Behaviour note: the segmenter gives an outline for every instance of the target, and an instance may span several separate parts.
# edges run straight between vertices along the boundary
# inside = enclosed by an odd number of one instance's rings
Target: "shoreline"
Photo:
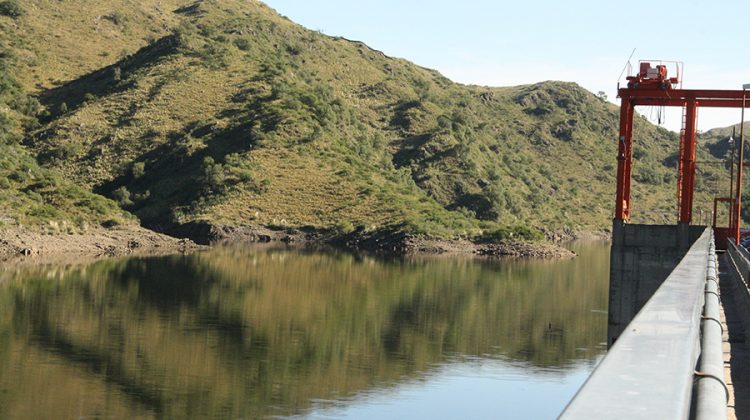
[[[328,247],[349,252],[363,252],[377,255],[396,256],[435,255],[460,255],[490,258],[495,257],[539,258],[573,258],[576,254],[558,245],[559,241],[536,242],[511,240],[484,243],[462,239],[449,240],[414,234],[410,234],[393,227],[387,227],[372,231],[357,230],[347,233],[310,227],[294,228],[273,228],[258,226],[240,226],[218,225],[202,222],[191,222],[167,231],[171,236],[187,238],[199,244],[208,245],[229,245],[247,243],[268,243],[273,242],[284,243],[293,247]],[[569,233],[565,240],[572,240],[580,237]],[[603,238],[603,235],[585,234],[591,238]]]
[[[0,229],[0,264],[21,261],[32,261],[40,263],[55,262],[63,262],[73,260],[92,260],[115,257],[145,255],[161,255],[187,253],[207,248],[187,239],[175,238],[140,227],[126,225],[108,229],[104,228],[92,229],[84,233],[67,233],[47,234],[17,227]]]
[[[559,245],[563,242],[580,239],[608,239],[607,232],[561,230],[547,233],[545,242],[516,241],[510,240],[484,243],[463,239],[449,240],[405,233],[399,230],[387,228],[370,232],[360,231],[345,233],[309,227],[303,228],[273,228],[258,226],[240,226],[218,225],[201,222],[192,222],[167,231],[168,235],[138,226],[120,226],[108,229],[98,228],[85,233],[67,234],[46,234],[18,227],[11,227],[0,230],[0,264],[26,262],[42,264],[130,256],[145,256],[183,254],[210,249],[218,246],[272,243],[284,244],[292,248],[311,249],[333,249],[341,251],[395,257],[419,256],[464,257],[487,259],[501,258],[552,259],[574,258],[577,254]]]

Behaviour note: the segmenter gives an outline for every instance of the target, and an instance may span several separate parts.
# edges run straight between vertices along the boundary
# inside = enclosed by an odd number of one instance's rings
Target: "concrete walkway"
[[[750,355],[745,328],[738,314],[735,300],[732,298],[735,286],[726,269],[726,255],[721,260],[720,271],[720,286],[722,293],[722,321],[724,328],[723,342],[725,369],[725,380],[729,388],[730,393],[728,405],[728,419],[750,419]]]

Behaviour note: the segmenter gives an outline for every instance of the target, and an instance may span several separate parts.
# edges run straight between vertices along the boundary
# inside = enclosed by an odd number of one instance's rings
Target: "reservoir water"
[[[0,267],[0,418],[166,418],[463,419],[468,418],[555,419],[605,352],[609,245],[606,241],[570,244],[580,257],[571,260],[489,261],[450,258],[384,259],[340,253],[302,252],[275,248],[219,249],[193,255],[106,260],[91,264],[20,268]]]

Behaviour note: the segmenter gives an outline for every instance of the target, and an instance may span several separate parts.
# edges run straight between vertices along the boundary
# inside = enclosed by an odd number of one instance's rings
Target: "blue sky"
[[[424,0],[317,0],[266,0],[267,4],[296,22],[323,33],[359,40],[389,55],[404,58],[423,66],[436,69],[459,83],[504,86],[548,80],[573,81],[594,92],[605,91],[614,102],[618,77],[632,50],[636,48],[633,65],[640,59],[680,60],[685,63],[684,88],[740,89],[742,84],[750,82],[750,57],[747,53],[747,35],[743,36],[742,23],[749,6],[739,1],[650,1],[610,2],[586,0],[554,1]],[[699,115],[699,130],[739,123],[739,111],[702,109]],[[680,111],[668,113],[665,127],[678,131],[680,123]],[[646,115],[656,114],[648,109],[640,109]]]

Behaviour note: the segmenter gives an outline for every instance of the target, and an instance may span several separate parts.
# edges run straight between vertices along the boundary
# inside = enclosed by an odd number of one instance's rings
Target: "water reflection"
[[[256,418],[314,413],[322,407],[348,405],[369,392],[379,392],[422,381],[472,360],[495,363],[514,369],[527,381],[563,380],[570,372],[589,371],[606,335],[606,281],[608,274],[607,245],[579,245],[580,257],[571,261],[479,262],[468,260],[384,260],[348,255],[265,250],[221,249],[195,255],[106,261],[83,267],[32,269],[0,275],[0,418],[91,417],[184,417]]]

